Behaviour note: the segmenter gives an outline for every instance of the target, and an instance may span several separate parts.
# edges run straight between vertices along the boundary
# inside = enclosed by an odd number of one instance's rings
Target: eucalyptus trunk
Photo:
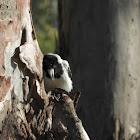
[[[104,140],[113,140],[111,139],[120,140],[139,139],[140,123],[140,100],[139,96],[140,88],[140,40],[140,15],[139,0],[110,0],[106,1],[98,0],[86,0],[88,1],[80,0],[58,0],[59,20],[59,46],[56,51],[64,58],[68,59],[70,63],[73,75],[74,88],[82,91],[78,109],[78,113],[91,139]]]

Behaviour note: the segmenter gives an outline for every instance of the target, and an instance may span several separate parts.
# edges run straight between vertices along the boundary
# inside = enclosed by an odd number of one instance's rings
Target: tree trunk
[[[18,139],[25,138],[35,138],[34,134],[31,131],[31,127],[28,123],[25,116],[31,113],[29,103],[32,99],[32,97],[40,93],[38,100],[41,100],[41,96],[45,96],[45,92],[42,83],[40,82],[42,77],[42,60],[43,56],[39,48],[33,28],[32,23],[31,16],[30,4],[31,6],[30,0],[11,0],[7,1],[3,0],[0,3],[0,54],[1,52],[0,59],[0,113],[0,139],[20,138]],[[34,100],[32,103],[36,101]],[[32,115],[34,114],[32,111]],[[26,114],[25,112],[26,109]]]
[[[130,1],[120,0],[115,1],[111,0],[107,1],[97,0],[86,0],[88,1],[80,0],[66,0],[59,0],[58,6],[59,12],[59,46],[56,51],[64,58],[68,59],[70,63],[73,75],[74,88],[82,91],[81,97],[78,108],[78,113],[91,139],[104,140],[138,139],[140,127],[139,120],[139,101],[139,72],[140,65],[139,32],[140,21],[139,0]]]
[[[43,56],[41,52],[38,44],[33,26],[31,12],[31,0],[2,0],[0,3],[0,69],[0,140],[23,139],[41,139],[41,140],[45,139],[50,140],[66,139],[88,140],[88,136],[82,125],[81,121],[78,117],[75,110],[75,105],[77,104],[79,96],[80,96],[79,92],[68,93],[60,89],[53,90],[47,93],[44,88],[44,84],[42,68],[42,62]]]
[[[140,54],[140,12],[139,1],[137,0],[132,0],[134,1],[128,0],[127,2],[124,0],[123,1],[119,0],[118,2],[114,2],[114,5],[112,6],[115,10],[114,9],[113,19],[113,23],[114,29],[110,29],[111,33],[113,36],[114,44],[112,45],[113,49],[114,52],[110,52],[110,57],[111,55],[114,62],[109,63],[116,69],[110,71],[112,74],[113,79],[110,79],[113,84],[112,85],[112,90],[114,98],[114,113],[116,121],[116,140],[121,139],[127,139],[125,140],[134,139],[140,139],[139,135],[140,129],[140,120],[139,116],[140,112],[140,94],[139,96],[140,88]]]

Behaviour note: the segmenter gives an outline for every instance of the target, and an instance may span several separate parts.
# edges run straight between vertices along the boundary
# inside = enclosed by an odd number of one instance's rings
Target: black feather
[[[49,69],[54,68],[54,77],[56,78],[60,78],[63,73],[62,65],[58,63],[58,61],[56,57],[52,55],[45,55],[43,59],[43,69],[46,73],[46,76],[49,78],[51,78],[48,72]]]

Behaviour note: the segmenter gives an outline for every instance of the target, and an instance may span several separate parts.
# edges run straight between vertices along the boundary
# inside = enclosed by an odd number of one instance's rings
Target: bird
[[[52,90],[56,88],[59,88],[65,90],[67,92],[71,92],[72,88],[73,90],[72,74],[70,68],[70,66],[67,60],[63,60],[58,54],[48,53],[50,54],[44,55],[43,60],[43,71],[44,75],[45,89],[48,90]]]

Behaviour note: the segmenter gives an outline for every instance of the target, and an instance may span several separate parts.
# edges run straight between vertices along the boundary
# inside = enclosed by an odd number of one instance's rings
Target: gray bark
[[[116,121],[118,126],[116,126],[117,131],[118,138],[116,136],[116,139],[139,139],[140,125],[140,120],[139,116],[140,112],[140,94],[139,96],[140,88],[140,70],[139,72],[140,66],[140,14],[139,1],[137,0],[130,1],[122,1],[114,2],[114,6],[116,10],[116,14],[113,19],[114,31],[112,29],[111,31],[114,36],[114,45],[113,45],[115,53],[112,53],[113,58],[115,62],[114,66],[115,66],[115,73],[113,81],[112,79],[113,86],[112,84],[112,89],[114,97],[114,112]],[[122,128],[124,132],[124,136],[119,134],[121,134],[120,128]],[[119,130],[117,127],[120,127]],[[120,122],[120,124],[117,123]]]
[[[59,33],[60,37],[59,39],[60,45],[59,43],[58,53],[64,58],[69,60],[73,75],[74,88],[81,91],[81,96],[78,107],[78,113],[80,118],[83,122],[83,124],[87,131],[91,139],[104,140],[112,139],[113,131],[112,125],[111,106],[113,97],[111,93],[105,93],[105,53],[105,48],[108,44],[106,43],[108,39],[106,35],[108,27],[107,25],[108,21],[108,15],[109,11],[107,10],[109,6],[108,2],[99,0],[98,1],[94,0],[90,0],[86,1],[82,0],[75,1],[73,0],[69,1],[65,1],[61,0],[63,1],[59,1]]]
[[[91,139],[104,140],[138,139],[140,127],[139,120],[139,112],[140,108],[139,101],[140,103],[139,97],[140,85],[139,81],[140,55],[139,48],[140,44],[139,40],[140,38],[139,34],[140,30],[139,0],[116,0],[118,1],[111,0],[107,1],[97,0],[86,0],[88,1],[80,0],[63,0],[59,0],[58,7],[59,5],[59,46],[56,51],[64,58],[69,60],[73,75],[74,87],[82,92],[78,108],[78,113]]]

